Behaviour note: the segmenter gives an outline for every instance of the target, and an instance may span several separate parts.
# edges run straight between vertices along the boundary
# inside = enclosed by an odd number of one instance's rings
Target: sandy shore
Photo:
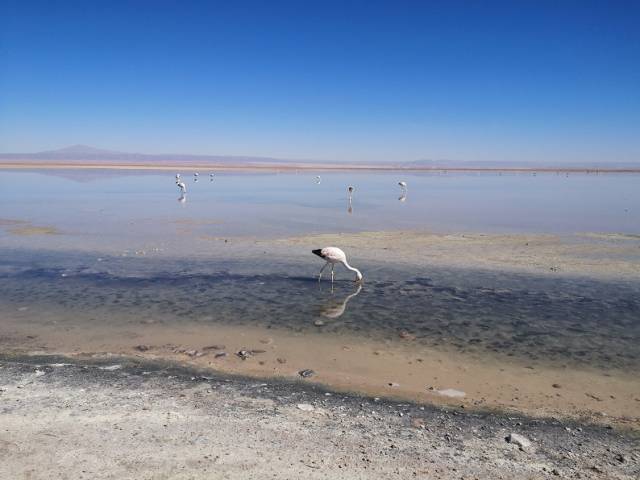
[[[401,338],[394,341],[377,342],[350,335],[306,335],[279,329],[226,325],[150,323],[146,321],[122,326],[102,325],[87,327],[72,327],[60,322],[46,322],[36,326],[3,312],[0,349],[18,355],[58,354],[83,361],[117,356],[153,360],[169,360],[195,368],[250,376],[259,379],[276,378],[294,382],[304,369],[314,371],[307,381],[338,391],[353,392],[374,397],[405,399],[416,403],[460,406],[477,411],[498,410],[538,416],[573,418],[578,421],[625,427],[640,430],[640,378],[633,372],[614,370],[603,371],[586,367],[553,367],[540,362],[460,353],[454,350],[426,348]],[[236,353],[246,351],[245,359]]]
[[[0,361],[0,398],[3,404],[0,437],[0,478],[60,479],[65,478],[190,478],[333,478],[356,479],[381,478],[431,478],[444,480],[466,478],[584,478],[635,479],[639,473],[638,436],[602,427],[513,415],[508,416],[471,414],[460,408],[421,407],[407,403],[389,402],[326,392],[302,382],[258,381],[199,373],[161,363],[125,362],[118,359],[79,364],[52,357],[24,359],[3,357]]]
[[[547,167],[535,168],[506,167],[502,168],[484,167],[403,167],[399,166],[367,164],[359,165],[347,165],[320,163],[256,163],[217,164],[213,163],[173,163],[169,162],[157,163],[118,163],[102,162],[98,163],[78,162],[60,162],[10,161],[0,163],[0,169],[35,170],[45,170],[49,169],[60,170],[80,169],[85,170],[170,170],[197,171],[195,170],[248,172],[263,171],[359,171],[373,171],[444,172],[545,172],[592,173],[640,173],[640,169],[632,168],[551,168]]]
[[[372,232],[311,235],[283,239],[274,243],[291,246],[328,245],[339,245],[346,251],[357,252],[357,259],[408,265],[427,269],[431,266],[483,269],[493,271],[517,272],[558,277],[567,276],[580,276],[594,278],[612,278],[640,280],[640,235],[624,234],[579,233],[570,235],[457,233],[449,234],[415,231],[397,232]]]

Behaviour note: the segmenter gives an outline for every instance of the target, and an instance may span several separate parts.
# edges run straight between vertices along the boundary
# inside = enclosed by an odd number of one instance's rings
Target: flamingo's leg
[[[318,280],[320,283],[322,275],[322,274],[324,270],[329,264],[329,262],[327,262],[321,269],[319,275]]]
[[[331,280],[333,284],[334,278],[334,270],[335,264],[332,263],[331,266]]]

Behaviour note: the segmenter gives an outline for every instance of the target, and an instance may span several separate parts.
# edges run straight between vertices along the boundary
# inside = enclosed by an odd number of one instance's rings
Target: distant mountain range
[[[609,163],[601,162],[550,164],[522,162],[461,161],[424,159],[407,162],[327,162],[319,160],[296,160],[267,157],[216,155],[168,154],[152,154],[132,153],[106,150],[84,145],[75,145],[59,149],[34,153],[8,153],[0,154],[0,163],[24,165],[35,164],[39,166],[48,164],[55,165],[91,165],[162,166],[178,165],[205,167],[233,167],[237,168],[248,167],[317,168],[406,169],[417,169],[421,170],[442,169],[481,170],[535,169],[616,170],[640,170],[640,163]]]
[[[62,149],[32,153],[8,153],[0,154],[0,161],[4,162],[17,161],[40,163],[102,163],[146,164],[144,165],[181,163],[190,164],[235,165],[268,164],[307,163],[266,157],[203,155],[177,154],[152,154],[132,153],[106,150],[84,145],[74,145]]]

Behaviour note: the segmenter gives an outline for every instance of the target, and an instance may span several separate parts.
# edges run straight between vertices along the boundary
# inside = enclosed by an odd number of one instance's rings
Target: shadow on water
[[[105,322],[118,326],[148,318],[167,324],[193,323],[247,325],[268,328],[281,328],[301,333],[327,335],[354,334],[366,339],[400,341],[398,333],[405,331],[416,338],[412,344],[480,354],[487,353],[561,365],[570,363],[605,368],[640,368],[640,301],[636,285],[594,282],[565,287],[546,278],[522,280],[502,277],[500,284],[493,284],[482,277],[470,282],[473,272],[463,272],[467,282],[453,281],[445,275],[419,276],[381,281],[369,280],[362,287],[347,280],[320,283],[311,276],[232,273],[227,270],[197,273],[187,263],[177,272],[163,264],[164,271],[155,271],[136,276],[85,267],[70,269],[24,265],[11,267],[11,262],[0,262],[0,301],[3,307],[13,309],[27,304],[30,311],[60,309],[66,312],[64,322],[90,327],[92,322]]]

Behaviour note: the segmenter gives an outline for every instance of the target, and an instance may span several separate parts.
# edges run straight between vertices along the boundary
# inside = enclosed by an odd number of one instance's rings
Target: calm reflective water
[[[28,172],[0,171],[0,218],[27,220],[34,223],[56,226],[63,233],[83,236],[83,242],[118,241],[124,237],[141,240],[158,234],[167,238],[185,233],[176,231],[176,222],[199,223],[198,235],[225,235],[286,236],[304,233],[398,229],[420,229],[434,231],[530,232],[569,233],[590,231],[640,234],[640,175],[552,174],[533,174],[343,173],[321,173],[321,184],[316,184],[316,173],[292,174],[239,174],[217,173],[212,182],[204,171],[196,183],[192,174],[182,174],[187,187],[185,202],[178,201],[180,195],[172,173],[115,174],[111,172],[68,171],[51,175]],[[347,185],[355,186],[351,209],[347,200]],[[401,180],[408,182],[408,191],[405,197],[397,183]]]

